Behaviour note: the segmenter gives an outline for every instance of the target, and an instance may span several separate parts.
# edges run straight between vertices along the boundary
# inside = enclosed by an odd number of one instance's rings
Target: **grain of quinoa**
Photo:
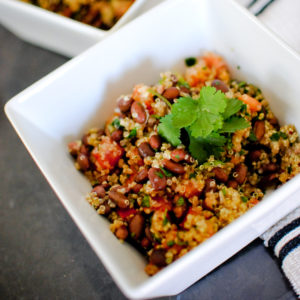
[[[184,75],[168,72],[161,74],[161,81],[153,86],[141,84],[135,86],[131,95],[122,95],[118,100],[119,109],[107,122],[104,129],[90,129],[81,140],[69,143],[69,150],[75,161],[75,166],[86,175],[94,188],[86,198],[99,214],[104,215],[111,221],[110,228],[117,238],[132,243],[147,256],[148,263],[145,270],[151,276],[207,239],[262,200],[266,189],[277,187],[290,179],[300,172],[300,145],[297,131],[293,125],[279,125],[266,100],[258,88],[250,84],[231,79],[227,66],[222,58],[212,53],[208,53],[192,61],[194,65],[188,66]],[[233,98],[240,99],[240,108],[231,118],[246,120],[249,125],[245,128],[231,132],[213,131],[214,137],[218,136],[223,143],[221,147],[214,148],[209,144],[211,150],[201,160],[198,155],[202,150],[191,156],[187,132],[182,131],[178,145],[174,147],[175,142],[159,136],[158,129],[163,117],[175,114],[173,108],[181,97],[188,97],[195,101],[209,85],[226,92],[226,101]],[[116,130],[118,138],[114,138]]]

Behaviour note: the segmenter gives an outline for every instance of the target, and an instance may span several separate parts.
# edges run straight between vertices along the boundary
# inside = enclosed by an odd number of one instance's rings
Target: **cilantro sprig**
[[[200,162],[204,162],[212,153],[217,158],[223,150],[227,140],[224,134],[229,134],[242,129],[246,128],[250,126],[249,122],[243,118],[236,115],[243,108],[243,102],[237,99],[228,99],[225,94],[217,90],[213,87],[203,87],[198,98],[194,99],[190,97],[181,97],[175,103],[170,106],[172,112],[161,118],[158,128],[158,133],[175,147],[182,143],[181,138],[182,130],[186,131],[189,137],[189,150],[194,158]]]

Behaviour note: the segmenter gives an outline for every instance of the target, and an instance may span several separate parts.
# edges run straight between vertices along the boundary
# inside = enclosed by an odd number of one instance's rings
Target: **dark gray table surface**
[[[64,57],[24,42],[0,26],[0,99],[1,103],[0,118],[0,234],[0,299],[125,299],[109,275],[63,207],[38,169],[5,116],[3,106],[13,96],[68,60]],[[296,299],[293,292],[283,276],[276,261],[264,247],[261,241],[257,239],[228,261],[179,295],[167,298],[166,299],[273,299]]]

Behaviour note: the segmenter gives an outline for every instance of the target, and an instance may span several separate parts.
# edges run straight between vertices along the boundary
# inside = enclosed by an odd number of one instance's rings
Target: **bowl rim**
[[[141,294],[145,295],[155,287],[163,277],[166,277],[187,261],[192,261],[196,259],[200,248],[204,243],[209,248],[216,243],[220,243],[219,235],[225,236],[230,229],[234,228],[238,230],[237,224],[248,222],[253,219],[252,215],[256,215],[255,219],[259,219],[261,214],[270,207],[270,202],[267,198],[230,224],[228,225],[202,244],[196,247],[180,259],[176,261],[152,277],[150,277],[143,283],[135,287],[125,286],[116,275],[109,272],[114,279],[117,284],[124,294],[132,298],[139,298]],[[53,183],[46,174],[48,172],[40,167],[38,160],[32,152],[28,143],[23,139],[22,134],[18,127],[14,122],[14,115],[13,110],[19,99],[26,98],[31,93],[43,88],[56,79],[57,75],[61,75],[70,68],[79,63],[85,57],[89,55],[90,51],[93,51],[94,47],[99,47],[98,43],[63,65],[35,83],[14,97],[6,103],[4,108],[7,116],[20,137],[25,146],[44,175],[60,200],[63,198],[58,190],[56,190]],[[260,21],[245,8],[234,0],[225,0],[236,6],[244,16],[254,23],[279,45],[300,61],[300,55]],[[279,202],[282,197],[292,193],[298,189],[298,184],[300,181],[300,175],[297,176],[272,193],[272,198]],[[184,3],[184,0],[168,0],[145,14],[149,15],[151,14],[155,15],[155,11],[165,6],[176,5],[180,3]],[[69,208],[64,205],[66,209],[83,234],[89,242],[93,249],[93,247],[90,239],[84,230],[73,217],[72,213]],[[105,261],[101,259],[102,263],[106,268],[109,271],[110,267]],[[140,16],[129,23],[134,23],[144,16]],[[122,29],[127,27],[126,24]],[[197,0],[189,0],[197,2]],[[108,40],[112,35],[107,38]]]
[[[129,21],[128,19],[141,7],[146,0],[135,0],[125,13],[121,17],[110,29],[106,30],[99,28],[93,26],[56,13],[35,5],[31,3],[25,2],[21,0],[1,0],[2,4],[17,8],[30,15],[43,17],[51,23],[56,24],[70,28],[77,31],[82,31],[86,33],[92,34],[100,38],[115,31],[121,27]]]

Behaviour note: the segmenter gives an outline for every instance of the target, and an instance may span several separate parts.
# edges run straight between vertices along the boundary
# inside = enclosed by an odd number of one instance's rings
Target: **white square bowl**
[[[141,254],[126,243],[121,244],[109,230],[108,222],[97,214],[84,198],[90,190],[90,183],[75,169],[67,148],[68,142],[79,137],[90,127],[102,126],[116,105],[116,100],[119,95],[130,92],[133,86],[138,83],[152,84],[158,81],[160,72],[168,70],[183,70],[183,58],[198,55],[204,50],[216,51],[226,59],[235,78],[252,82],[260,87],[271,104],[271,107],[282,123],[293,123],[300,131],[300,101],[296,101],[300,94],[299,78],[300,60],[299,56],[273,35],[243,8],[231,0],[170,0],[128,24],[98,44],[50,74],[9,101],[5,108],[7,115],[26,147],[69,213],[124,294],[131,298],[151,298],[160,296],[177,294],[208,273],[249,243],[282,217],[300,204],[300,179],[299,175],[266,197],[262,202],[199,246],[152,277],[148,277],[144,272],[145,260]]]
[[[77,55],[90,47],[140,14],[162,1],[163,0],[136,0],[127,11],[111,29],[107,30],[102,30],[54,13],[33,5],[17,0],[0,0],[0,23],[6,27],[19,37],[31,43],[67,56],[72,57]]]

